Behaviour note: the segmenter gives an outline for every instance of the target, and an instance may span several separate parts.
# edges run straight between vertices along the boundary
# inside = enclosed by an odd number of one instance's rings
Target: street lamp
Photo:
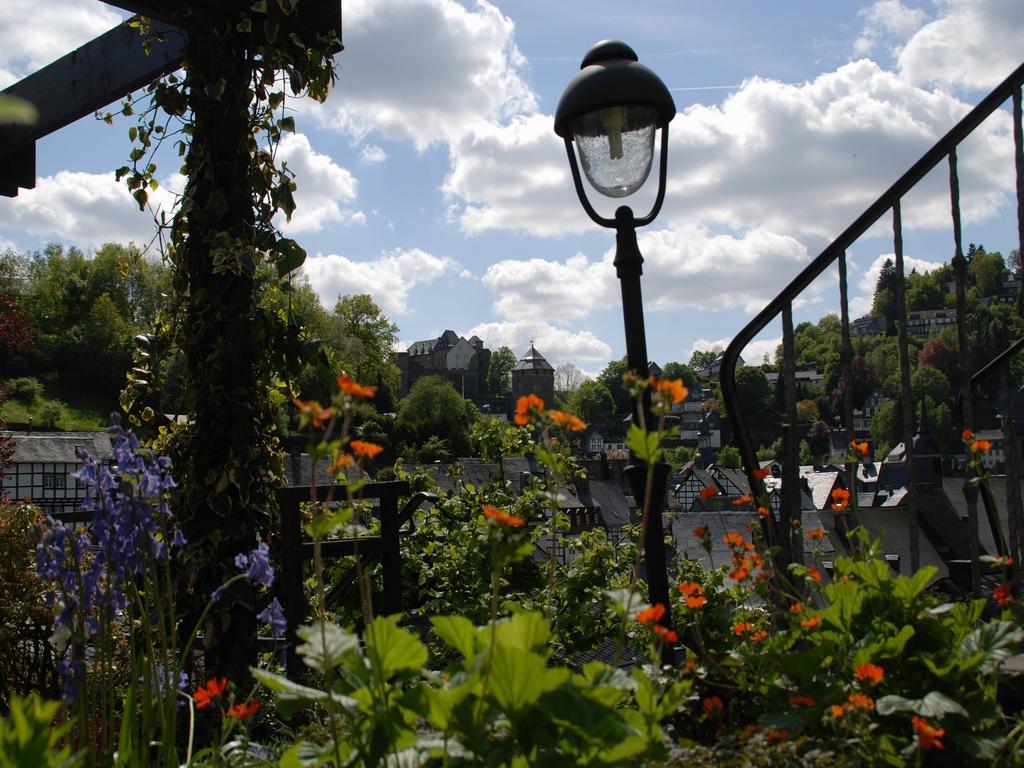
[[[671,94],[658,76],[639,62],[636,54],[627,44],[609,39],[594,45],[583,58],[580,69],[565,89],[556,108],[554,130],[564,141],[578,197],[590,218],[603,227],[616,229],[616,253],[614,263],[621,287],[628,369],[642,379],[649,375],[640,280],[643,260],[636,240],[636,228],[653,222],[664,201],[667,168],[668,124],[677,113]],[[651,603],[669,604],[662,512],[669,466],[661,461],[654,468],[644,546],[647,581]],[[657,129],[661,129],[657,194],[651,211],[638,219],[628,205],[618,206],[613,220],[599,215],[588,199],[580,174],[579,163],[588,181],[600,194],[613,198],[625,198],[640,189],[651,172],[654,153],[654,140]],[[632,464],[625,470],[638,505],[647,498],[647,465],[632,453]],[[650,396],[646,391],[641,404],[634,404],[634,421],[651,428]],[[664,644],[663,661],[672,663],[672,650],[669,643]],[[670,618],[667,611],[662,623],[670,629]],[[577,163],[574,141],[581,162]]]

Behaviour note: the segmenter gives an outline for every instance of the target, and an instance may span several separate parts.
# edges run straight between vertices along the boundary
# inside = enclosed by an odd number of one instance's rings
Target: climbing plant
[[[281,282],[306,259],[303,248],[279,232],[278,224],[295,210],[293,172],[275,156],[281,136],[296,129],[287,99],[300,95],[323,102],[335,78],[331,57],[341,49],[337,31],[316,23],[327,4],[314,0],[236,0],[221,3],[187,2],[173,5],[171,22],[187,35],[182,70],[149,84],[140,98],[123,103],[121,114],[137,116],[128,133],[133,146],[128,164],[116,171],[143,210],[158,187],[156,151],[170,142],[184,162],[185,186],[171,215],[157,213],[160,246],[173,268],[174,300],[140,360],[144,364],[157,350],[179,354],[184,366],[180,409],[189,420],[167,440],[179,485],[175,507],[189,544],[180,586],[194,621],[199,608],[227,575],[237,553],[250,550],[270,532],[274,490],[280,483],[279,444],[273,417],[285,396],[280,390],[281,372],[298,371],[304,350],[296,326],[284,315],[260,307],[258,268],[271,264]],[[208,671],[243,677],[256,652],[252,588],[240,583],[204,625]],[[152,418],[152,410],[143,407],[155,373],[142,365],[130,378],[121,402],[134,420]],[[146,36],[155,34],[146,19],[133,21]]]

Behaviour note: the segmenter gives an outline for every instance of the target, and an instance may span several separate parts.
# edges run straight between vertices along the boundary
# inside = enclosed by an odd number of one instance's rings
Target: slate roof
[[[532,343],[530,347],[524,356],[517,362],[511,371],[538,370],[545,370],[554,371],[553,367],[535,348]]]
[[[815,510],[823,510],[830,505],[830,498],[831,492],[836,485],[840,472],[834,471],[816,472],[812,467],[801,466],[800,471],[801,480],[806,480]]]
[[[13,437],[15,446],[14,463],[78,463],[79,459],[76,453],[76,448],[83,449],[94,455],[101,461],[108,461],[112,456],[112,444],[108,432],[4,432],[3,435]]]

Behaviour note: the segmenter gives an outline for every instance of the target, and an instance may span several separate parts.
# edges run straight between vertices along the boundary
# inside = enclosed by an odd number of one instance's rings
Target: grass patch
[[[14,400],[7,401],[0,410],[0,416],[12,429],[24,429],[30,418],[34,428],[48,428],[46,410],[55,399],[60,401],[61,411],[54,428],[61,431],[101,431],[109,427],[109,414],[114,406],[109,405],[105,406],[95,397],[64,389],[45,383],[45,397],[37,398],[31,403]]]

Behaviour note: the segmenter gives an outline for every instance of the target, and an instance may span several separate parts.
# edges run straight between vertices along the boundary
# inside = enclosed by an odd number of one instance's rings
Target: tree
[[[812,400],[808,399],[804,399],[797,402],[797,417],[800,422],[814,422],[819,420],[820,415],[818,405]]]
[[[504,345],[491,355],[487,377],[487,389],[493,397],[510,397],[512,393],[511,372],[518,361],[512,349]]]
[[[824,457],[830,453],[830,428],[825,422],[820,420],[814,422],[811,426],[806,435],[808,446],[812,456],[816,458]]]
[[[715,458],[715,462],[718,466],[733,468],[742,468],[742,462],[738,448],[730,445],[724,445],[717,452]]]
[[[624,356],[622,359],[609,362],[596,379],[603,384],[611,394],[615,407],[615,412],[627,412],[632,410],[632,399],[624,384],[623,377],[629,371],[627,360]]]
[[[428,444],[435,450],[442,445],[453,456],[468,456],[470,451],[470,428],[479,415],[475,407],[457,392],[451,382],[441,376],[423,376],[414,383],[408,395],[400,401],[396,424],[397,437],[406,444],[406,453],[414,456],[419,449]]]
[[[980,296],[990,296],[996,294],[1007,276],[1007,269],[1002,255],[997,252],[987,252],[979,249],[972,258],[968,267],[968,272]]]
[[[850,365],[853,388],[852,409],[860,409],[871,392],[877,387],[878,383],[874,370],[864,357],[858,355],[853,358]],[[841,375],[831,393],[829,405],[831,413],[836,416],[841,416],[844,412],[844,400],[846,388],[846,377]]]
[[[1019,278],[1024,274],[1024,269],[1022,269],[1022,262],[1020,248],[1013,248],[1010,252],[1007,258],[1007,266],[1011,271],[1014,277]]]
[[[615,403],[611,393],[601,381],[589,380],[582,383],[570,398],[569,407],[570,411],[588,423],[598,417],[610,415],[615,412]]]
[[[886,331],[890,334],[895,333],[895,300],[898,277],[895,266],[892,260],[887,258],[883,264],[876,282],[871,315],[884,317],[886,321]]]
[[[952,404],[953,390],[946,376],[936,368],[929,365],[920,365],[911,377],[911,389],[915,404],[919,404],[924,397],[928,397],[936,404],[944,404],[948,406]]]
[[[572,363],[564,363],[555,369],[555,391],[567,398],[575,392],[586,379],[584,373]]]
[[[338,361],[342,368],[360,382],[387,388],[393,392],[397,387],[401,373],[391,359],[397,340],[398,327],[391,322],[368,294],[342,295],[335,306],[331,320],[332,333],[331,339],[338,356]]]
[[[936,336],[929,340],[918,354],[918,362],[920,366],[930,366],[940,371],[953,386],[958,385],[960,373],[960,366],[959,353],[956,346],[949,343],[940,336]]]
[[[720,345],[715,345],[709,350],[694,350],[688,363],[689,367],[695,371],[709,368],[723,351]]]
[[[693,388],[697,383],[697,378],[693,369],[689,365],[677,362],[667,362],[662,369],[662,378],[670,380],[681,379],[687,388]]]

